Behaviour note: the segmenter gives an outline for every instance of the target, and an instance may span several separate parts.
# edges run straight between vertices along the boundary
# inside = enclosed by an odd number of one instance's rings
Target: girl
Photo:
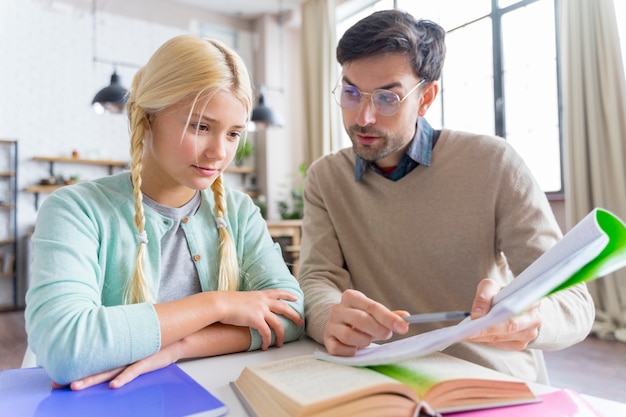
[[[120,387],[140,374],[166,366],[182,358],[214,355],[277,346],[300,337],[303,327],[303,298],[301,290],[284,263],[278,245],[273,243],[258,209],[247,195],[224,187],[221,174],[234,157],[240,138],[244,132],[253,100],[249,74],[239,56],[219,42],[185,34],[167,41],[135,76],[127,104],[131,136],[131,156],[130,171],[60,189],[47,198],[39,211],[33,243],[32,283],[27,295],[26,324],[30,347],[57,387],[69,384],[72,389],[80,389],[109,380],[111,387]]]

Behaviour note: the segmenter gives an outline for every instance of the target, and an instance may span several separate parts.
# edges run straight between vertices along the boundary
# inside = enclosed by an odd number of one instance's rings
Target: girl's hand
[[[109,381],[109,388],[120,388],[141,375],[159,369],[163,368],[180,359],[180,354],[179,343],[175,343],[162,349],[158,352],[152,355],[127,366],[118,368],[93,375],[84,378],[73,382],[69,385],[72,390],[76,391],[85,389],[101,383]],[[52,381],[52,387],[56,389],[65,387]]]
[[[125,367],[120,367],[115,369],[92,375],[73,382],[69,386],[71,390],[76,391],[82,390],[101,383],[112,380],[114,378],[123,371]],[[55,389],[65,388],[68,385],[62,385],[57,383],[53,381],[51,384],[52,388]]]
[[[271,342],[272,329],[276,337],[275,343],[278,347],[282,346],[284,338],[284,330],[279,316],[284,316],[299,326],[304,326],[304,321],[292,307],[283,301],[297,301],[297,297],[286,290],[272,289],[257,291],[238,291],[220,292],[220,297],[218,303],[219,309],[221,309],[220,322],[224,324],[254,328],[259,332],[262,338],[262,349],[267,350]]]

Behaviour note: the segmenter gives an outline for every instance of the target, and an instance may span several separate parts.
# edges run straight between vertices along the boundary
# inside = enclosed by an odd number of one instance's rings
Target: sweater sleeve
[[[305,182],[303,230],[299,271],[299,281],[305,296],[305,306],[306,328],[307,334],[318,342],[323,344],[323,338],[331,307],[341,301],[342,292],[352,287],[350,274],[344,267],[344,260],[340,244],[336,235],[334,226],[323,199],[317,169],[320,169],[320,161],[309,168]]]
[[[562,236],[545,194],[517,153],[509,152],[505,154],[504,161],[509,163],[511,176],[509,180],[504,180],[496,211],[497,237],[496,245],[505,255],[509,266],[514,276],[518,275],[542,254],[551,248]],[[536,349],[553,350],[565,348],[584,339],[591,330],[595,314],[594,304],[585,284],[581,284],[555,294],[542,300],[540,310],[542,321],[539,337],[528,347]]]
[[[112,284],[104,279],[106,274],[126,276],[127,271],[105,271],[100,260],[102,253],[96,210],[88,207],[67,187],[54,193],[46,199],[40,208],[33,240],[33,260],[31,268],[31,284],[27,294],[25,315],[29,346],[37,356],[38,364],[44,367],[55,382],[62,384],[67,384],[80,378],[131,363],[158,351],[160,347],[160,330],[157,316],[153,306],[147,303],[110,306],[102,305],[102,288]]]

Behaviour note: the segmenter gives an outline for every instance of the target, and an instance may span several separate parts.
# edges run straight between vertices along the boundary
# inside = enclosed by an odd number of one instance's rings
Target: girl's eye
[[[228,134],[229,137],[234,140],[239,139],[241,136],[241,132],[232,132]]]
[[[198,124],[192,123],[190,126],[196,131],[202,131],[204,132],[209,131],[209,126],[204,124]]]

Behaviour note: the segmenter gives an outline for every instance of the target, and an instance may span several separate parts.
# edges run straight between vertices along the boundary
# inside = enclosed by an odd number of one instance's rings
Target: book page
[[[376,391],[376,387],[383,385],[395,385],[398,392],[409,393],[409,389],[403,386],[393,379],[368,369],[340,366],[328,362],[317,360],[311,355],[307,355],[250,366],[243,373],[250,371],[267,384],[280,391],[303,407],[326,401],[332,402],[333,398],[339,400],[336,402],[344,402],[351,398],[355,398]],[[413,397],[417,403],[416,393],[410,393]]]
[[[452,344],[469,337],[511,316],[506,310],[502,309],[498,311],[493,311],[483,317],[476,320],[467,319],[456,325],[446,327],[380,345],[373,345],[367,348],[358,350],[354,356],[350,357],[335,356],[321,351],[316,351],[314,356],[320,359],[340,364],[354,366],[365,366],[385,364],[421,356],[444,349]]]
[[[373,366],[369,368],[396,379],[416,391],[421,398],[439,412],[462,409],[469,409],[490,407],[494,404],[504,404],[533,402],[537,399],[526,383],[518,378],[498,372],[471,362],[437,352],[425,356],[383,365]]]

